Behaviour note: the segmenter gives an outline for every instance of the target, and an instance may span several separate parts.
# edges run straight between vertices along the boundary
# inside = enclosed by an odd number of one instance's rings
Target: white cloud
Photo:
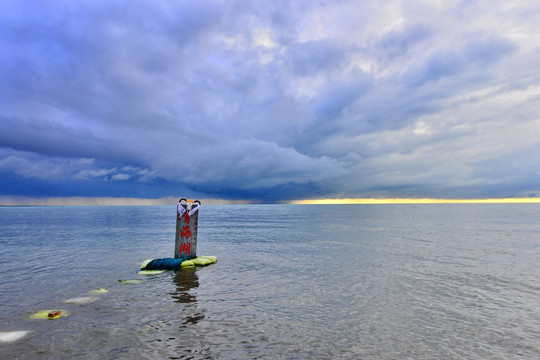
[[[130,179],[132,176],[130,174],[120,173],[111,176],[111,180],[115,180],[119,181],[126,180]]]
[[[111,169],[101,169],[83,170],[74,175],[73,178],[77,180],[87,180],[93,178],[98,178],[105,179],[109,177],[112,173],[116,171],[116,167]]]

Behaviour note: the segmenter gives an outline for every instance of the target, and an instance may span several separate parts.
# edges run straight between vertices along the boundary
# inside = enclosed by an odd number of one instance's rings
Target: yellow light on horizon
[[[423,198],[419,199],[401,198],[371,199],[372,198],[346,198],[342,199],[321,199],[299,200],[291,201],[290,204],[439,204],[471,204],[475,203],[479,204],[486,203],[492,204],[497,203],[540,203],[540,198],[513,198],[491,199],[439,199]]]

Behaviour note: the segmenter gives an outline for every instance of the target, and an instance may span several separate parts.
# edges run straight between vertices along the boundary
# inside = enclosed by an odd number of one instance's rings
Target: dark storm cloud
[[[164,1],[142,2],[112,1],[4,1],[0,14],[0,173],[4,178],[2,194],[25,194],[17,182],[24,183],[29,195],[61,195],[61,188],[70,189],[64,195],[75,195],[79,185],[83,196],[117,196],[122,184],[122,196],[144,196],[176,196],[176,188],[212,197],[256,199],[266,201],[328,196],[489,196],[531,194],[537,191],[539,160],[516,161],[538,150],[538,98],[540,90],[536,68],[540,54],[534,35],[538,32],[538,7],[527,2],[506,6],[496,4],[412,2],[298,1],[287,2],[217,1]]]

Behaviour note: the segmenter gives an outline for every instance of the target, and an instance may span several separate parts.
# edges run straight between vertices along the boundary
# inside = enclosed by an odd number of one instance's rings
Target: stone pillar
[[[197,236],[198,224],[198,211],[201,204],[198,200],[193,201],[181,198],[177,206],[177,213],[174,258],[187,257],[196,257]]]

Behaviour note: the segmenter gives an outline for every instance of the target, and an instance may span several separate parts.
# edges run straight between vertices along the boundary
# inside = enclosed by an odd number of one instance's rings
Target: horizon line
[[[500,203],[540,203],[540,198],[536,197],[530,197],[526,198],[497,198],[475,199],[448,199],[426,198],[345,198],[296,200],[290,201],[291,204],[311,205],[354,204],[478,204],[487,203],[491,204]]]
[[[0,206],[130,206],[153,205],[172,205],[177,204],[178,198],[172,196],[153,199],[147,198],[117,197],[83,197],[79,196],[69,197],[53,197],[41,198],[18,196],[0,196]],[[435,198],[333,198],[319,199],[287,200],[276,203],[283,204],[313,205],[350,204],[473,204],[475,203],[480,204],[485,203],[489,204],[502,203],[540,203],[540,197],[514,198],[457,199]],[[203,204],[214,205],[255,204],[260,204],[260,202],[255,200],[229,200],[212,198],[200,199]]]

